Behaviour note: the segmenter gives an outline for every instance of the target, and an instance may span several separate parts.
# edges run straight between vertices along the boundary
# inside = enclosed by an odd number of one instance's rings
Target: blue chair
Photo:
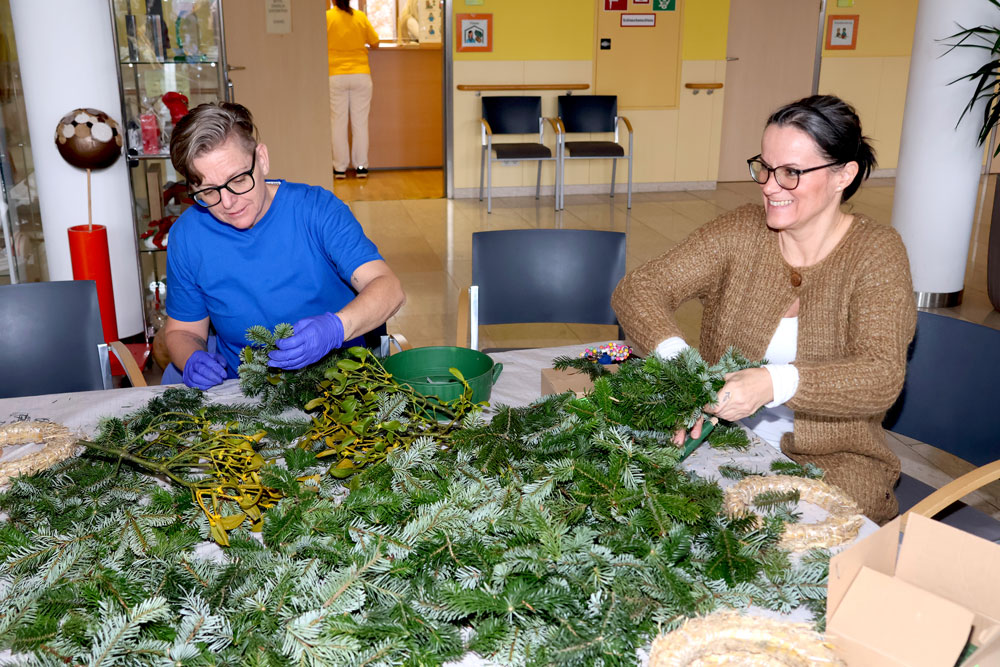
[[[903,473],[896,490],[901,512],[912,511],[929,516],[938,515],[939,520],[994,541],[1000,541],[1000,523],[984,513],[957,501],[978,487],[1000,477],[1000,390],[1000,330],[932,313],[921,311],[918,316],[916,331],[909,358],[905,383],[900,397],[887,414],[883,424],[886,429],[936,447],[981,467],[960,478],[935,493],[933,488]]]
[[[113,352],[124,367],[132,386],[146,386],[145,381],[134,359],[120,340],[105,344],[95,281],[78,280],[19,284],[0,286],[0,330],[5,335],[0,350],[0,398],[107,389],[113,388],[109,354]]]
[[[554,229],[521,229],[480,232],[472,234],[472,285],[460,295],[457,344],[479,350],[479,326],[492,324],[558,322],[618,325],[617,318],[610,304],[611,294],[625,273],[626,257],[626,236],[624,232]]]
[[[538,162],[535,198],[539,199],[542,161],[556,160],[551,149],[544,144],[544,129],[546,121],[550,122],[558,133],[558,125],[554,120],[543,118],[541,111],[541,98],[537,96],[490,96],[482,98],[481,137],[481,166],[479,200],[483,200],[484,182],[484,173],[486,182],[487,212],[492,213],[492,164],[497,161],[510,161],[533,160]],[[538,132],[538,142],[519,142],[493,143],[494,135],[524,135]],[[558,193],[558,168],[557,171],[556,193]]]
[[[612,159],[612,166],[610,196],[614,198],[617,159],[628,159],[627,208],[631,209],[632,181],[633,134],[632,125],[626,117],[617,115],[617,97],[612,95],[596,95],[584,96],[564,95],[558,97],[558,115],[561,126],[559,135],[557,179],[558,194],[557,199],[557,209],[564,209],[565,161],[573,159]],[[614,133],[613,141],[603,140],[569,141],[567,135],[575,133]],[[619,143],[619,124],[624,124],[628,132],[628,154]]]

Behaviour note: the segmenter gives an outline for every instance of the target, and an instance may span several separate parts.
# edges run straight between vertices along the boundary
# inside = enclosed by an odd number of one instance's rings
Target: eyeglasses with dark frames
[[[220,203],[222,198],[221,192],[223,188],[235,195],[241,195],[250,192],[255,186],[255,180],[253,176],[256,158],[256,148],[252,153],[252,162],[249,170],[236,175],[222,185],[202,189],[188,194],[199,204],[206,208],[212,207]]]
[[[838,161],[806,169],[800,169],[788,166],[771,167],[764,162],[759,154],[747,160],[751,177],[755,182],[762,185],[766,184],[772,173],[778,185],[786,190],[793,190],[799,185],[800,175],[842,164],[842,162]]]

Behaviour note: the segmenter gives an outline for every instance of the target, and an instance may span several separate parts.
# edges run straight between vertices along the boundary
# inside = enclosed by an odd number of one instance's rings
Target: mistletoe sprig
[[[263,429],[249,436],[238,432],[238,422],[214,424],[202,408],[192,414],[177,412],[161,412],[139,424],[130,425],[123,419],[104,420],[98,437],[93,442],[80,441],[88,450],[119,461],[129,461],[154,474],[160,474],[190,491],[192,497],[208,519],[211,537],[221,545],[229,545],[228,533],[247,521],[254,531],[261,531],[263,511],[277,503],[284,494],[263,484],[261,473],[266,461],[253,447],[267,434]]]
[[[276,412],[292,405],[312,413],[311,425],[299,442],[300,447],[315,454],[318,459],[331,458],[332,462],[326,472],[336,478],[346,478],[368,465],[384,460],[388,453],[400,448],[405,449],[417,438],[432,437],[444,442],[463,417],[483,407],[472,402],[472,389],[458,369],[449,369],[465,389],[455,401],[446,402],[417,393],[407,385],[398,383],[385,369],[371,351],[361,346],[335,352],[320,362],[301,371],[273,373],[268,367],[268,353],[276,348],[277,341],[292,334],[292,326],[280,323],[272,332],[261,326],[248,328],[247,339],[253,344],[242,351],[239,371],[241,387],[248,396],[259,396],[265,409]]]
[[[433,438],[443,445],[448,441],[450,433],[464,416],[480,407],[471,401],[472,390],[458,369],[450,369],[465,389],[456,401],[445,402],[418,394],[407,385],[399,385],[368,349],[354,346],[346,351],[350,357],[337,360],[334,367],[325,371],[325,378],[320,384],[321,395],[305,404],[305,410],[314,412],[311,426],[300,442],[300,447],[314,452],[318,458],[336,457],[327,472],[337,478],[345,478],[367,465],[378,463],[395,449],[406,449],[418,438]],[[449,421],[438,421],[442,416]]]

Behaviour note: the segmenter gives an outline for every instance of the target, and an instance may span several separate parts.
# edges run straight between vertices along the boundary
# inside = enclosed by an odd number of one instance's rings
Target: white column
[[[54,140],[56,127],[61,117],[75,108],[90,107],[107,112],[124,130],[113,40],[108,0],[11,0],[11,10],[21,74],[50,280],[72,280],[67,228],[88,222],[86,172],[70,165],[59,155]],[[142,305],[127,166],[124,154],[112,167],[92,172],[93,222],[107,226],[119,337],[126,337],[143,332]]]
[[[948,53],[949,36],[962,29],[986,24],[995,25],[998,18],[996,7],[986,0],[920,0],[911,57],[893,206],[892,224],[900,232],[907,249],[919,306],[953,305],[961,301],[984,149],[976,145],[983,106],[977,106],[956,124],[975,89],[974,82],[949,83],[962,76],[975,71],[991,58],[987,49],[957,48]]]

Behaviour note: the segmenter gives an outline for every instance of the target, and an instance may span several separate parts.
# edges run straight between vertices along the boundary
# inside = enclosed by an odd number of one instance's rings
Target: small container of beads
[[[632,351],[630,347],[621,343],[613,342],[593,348],[586,348],[580,355],[581,358],[585,358],[594,362],[607,365],[620,363],[628,359],[632,356]]]

